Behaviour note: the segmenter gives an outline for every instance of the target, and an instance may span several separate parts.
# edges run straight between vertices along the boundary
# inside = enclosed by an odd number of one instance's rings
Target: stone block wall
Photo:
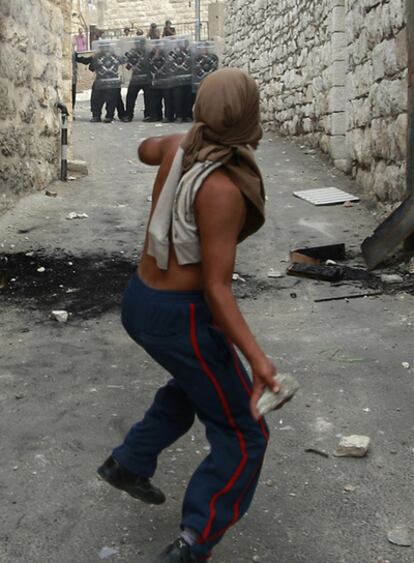
[[[142,27],[147,28],[152,21],[162,26],[166,19],[171,19],[175,23],[192,22],[195,18],[195,2],[187,0],[162,0],[158,1],[146,0],[139,1],[135,0],[105,0],[103,8],[104,19],[103,24],[103,28],[119,28],[132,24],[136,27]],[[203,0],[201,3],[201,20],[208,20],[208,4],[213,0]]]
[[[407,120],[407,62],[405,0],[233,0],[226,5],[225,32],[225,64],[246,69],[257,79],[261,87],[264,125],[283,134],[298,138],[310,145],[319,147],[330,156],[337,167],[353,174],[367,193],[382,200],[397,200],[403,198],[405,187],[405,156]]]
[[[0,5],[0,145],[0,212],[8,208],[17,197],[29,191],[42,188],[58,175],[60,159],[60,131],[59,116],[55,107],[58,95],[65,103],[70,104],[71,69],[70,64],[70,20],[71,0],[16,0],[12,2],[1,0]]]

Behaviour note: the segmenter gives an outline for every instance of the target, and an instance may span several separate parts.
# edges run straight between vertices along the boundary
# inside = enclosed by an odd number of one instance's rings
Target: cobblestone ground
[[[46,197],[43,192],[27,197],[0,219],[1,266],[4,273],[0,298],[1,363],[0,368],[1,487],[0,561],[6,563],[92,563],[99,560],[99,552],[106,546],[117,550],[110,560],[127,563],[146,563],[177,535],[181,501],[188,479],[209,448],[199,424],[161,456],[155,482],[165,490],[169,499],[161,509],[142,505],[96,480],[95,470],[128,429],[146,410],[156,389],[167,377],[125,334],[119,323],[119,304],[123,287],[142,246],[154,170],[136,161],[136,146],[143,137],[184,129],[175,125],[146,125],[137,119],[129,124],[90,124],[87,102],[79,102],[73,137],[75,155],[88,161],[90,176],[49,187],[58,197]],[[256,497],[247,517],[228,533],[213,556],[216,563],[379,563],[411,563],[414,558],[413,549],[390,545],[386,534],[397,525],[414,526],[413,505],[414,418],[413,296],[407,291],[387,291],[379,297],[318,303],[317,299],[368,291],[355,281],[337,285],[285,276],[289,249],[296,246],[345,242],[348,252],[347,265],[362,265],[358,245],[378,224],[378,217],[363,202],[350,208],[340,206],[317,208],[292,196],[293,190],[334,185],[355,193],[356,187],[314,154],[267,133],[257,154],[268,187],[267,223],[263,230],[240,247],[236,271],[242,277],[234,284],[243,310],[266,351],[274,357],[281,371],[294,373],[302,385],[293,403],[268,417],[272,438]],[[332,454],[342,435],[365,434],[371,437],[371,449],[364,459],[335,458]],[[66,308],[71,315],[65,325],[48,318],[52,308]],[[66,216],[73,211],[89,215],[83,219],[67,220]],[[281,278],[268,278],[270,268],[281,272]],[[326,457],[307,451],[309,447],[328,453]]]

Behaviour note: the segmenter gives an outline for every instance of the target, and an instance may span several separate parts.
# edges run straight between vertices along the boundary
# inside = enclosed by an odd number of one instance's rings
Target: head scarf
[[[196,161],[203,162],[207,160],[215,162],[219,161],[243,194],[247,202],[247,218],[238,240],[242,240],[259,229],[264,222],[265,193],[261,174],[254,157],[251,146],[255,147],[262,136],[262,130],[259,123],[260,115],[258,88],[254,80],[245,72],[235,69],[220,69],[205,78],[200,85],[194,108],[194,124],[183,140],[182,147],[184,151],[183,168],[184,172],[188,171]]]

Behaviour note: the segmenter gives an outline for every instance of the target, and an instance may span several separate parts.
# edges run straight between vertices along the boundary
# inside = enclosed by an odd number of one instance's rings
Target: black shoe
[[[164,118],[163,120],[162,118],[162,123],[172,123],[176,120],[169,118]]]
[[[143,118],[143,122],[148,122],[152,119],[151,118],[150,116],[146,116]]]
[[[101,118],[99,117],[95,117],[95,116],[91,118],[90,121],[91,123],[100,122],[101,122]]]
[[[193,121],[194,120],[190,117],[186,117],[185,119],[184,117],[184,122],[189,123]]]
[[[148,504],[154,504],[158,505],[164,503],[166,498],[163,492],[159,489],[153,486],[148,478],[138,476],[132,473],[123,467],[111,456],[97,470],[98,476],[112,486],[116,488],[124,491],[134,498]]]
[[[176,118],[176,123],[183,123],[184,121],[184,119],[182,118]]]
[[[121,121],[126,123],[131,122],[132,122],[133,119],[132,116],[125,116],[120,119]]]
[[[112,123],[113,119],[114,118],[109,117],[105,117],[103,121],[105,123]]]
[[[155,561],[157,563],[196,563],[197,560],[191,553],[189,545],[181,538],[178,538],[175,542],[167,547],[158,557]]]

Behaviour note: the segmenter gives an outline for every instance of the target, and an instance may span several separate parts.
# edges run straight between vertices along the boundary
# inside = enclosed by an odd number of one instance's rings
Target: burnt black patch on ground
[[[31,252],[0,255],[0,303],[19,303],[28,308],[45,310],[63,309],[80,318],[94,317],[114,308],[119,307],[123,292],[129,279],[136,267],[136,263],[131,259],[118,256],[96,256],[92,255],[77,257],[67,254],[47,255]]]

